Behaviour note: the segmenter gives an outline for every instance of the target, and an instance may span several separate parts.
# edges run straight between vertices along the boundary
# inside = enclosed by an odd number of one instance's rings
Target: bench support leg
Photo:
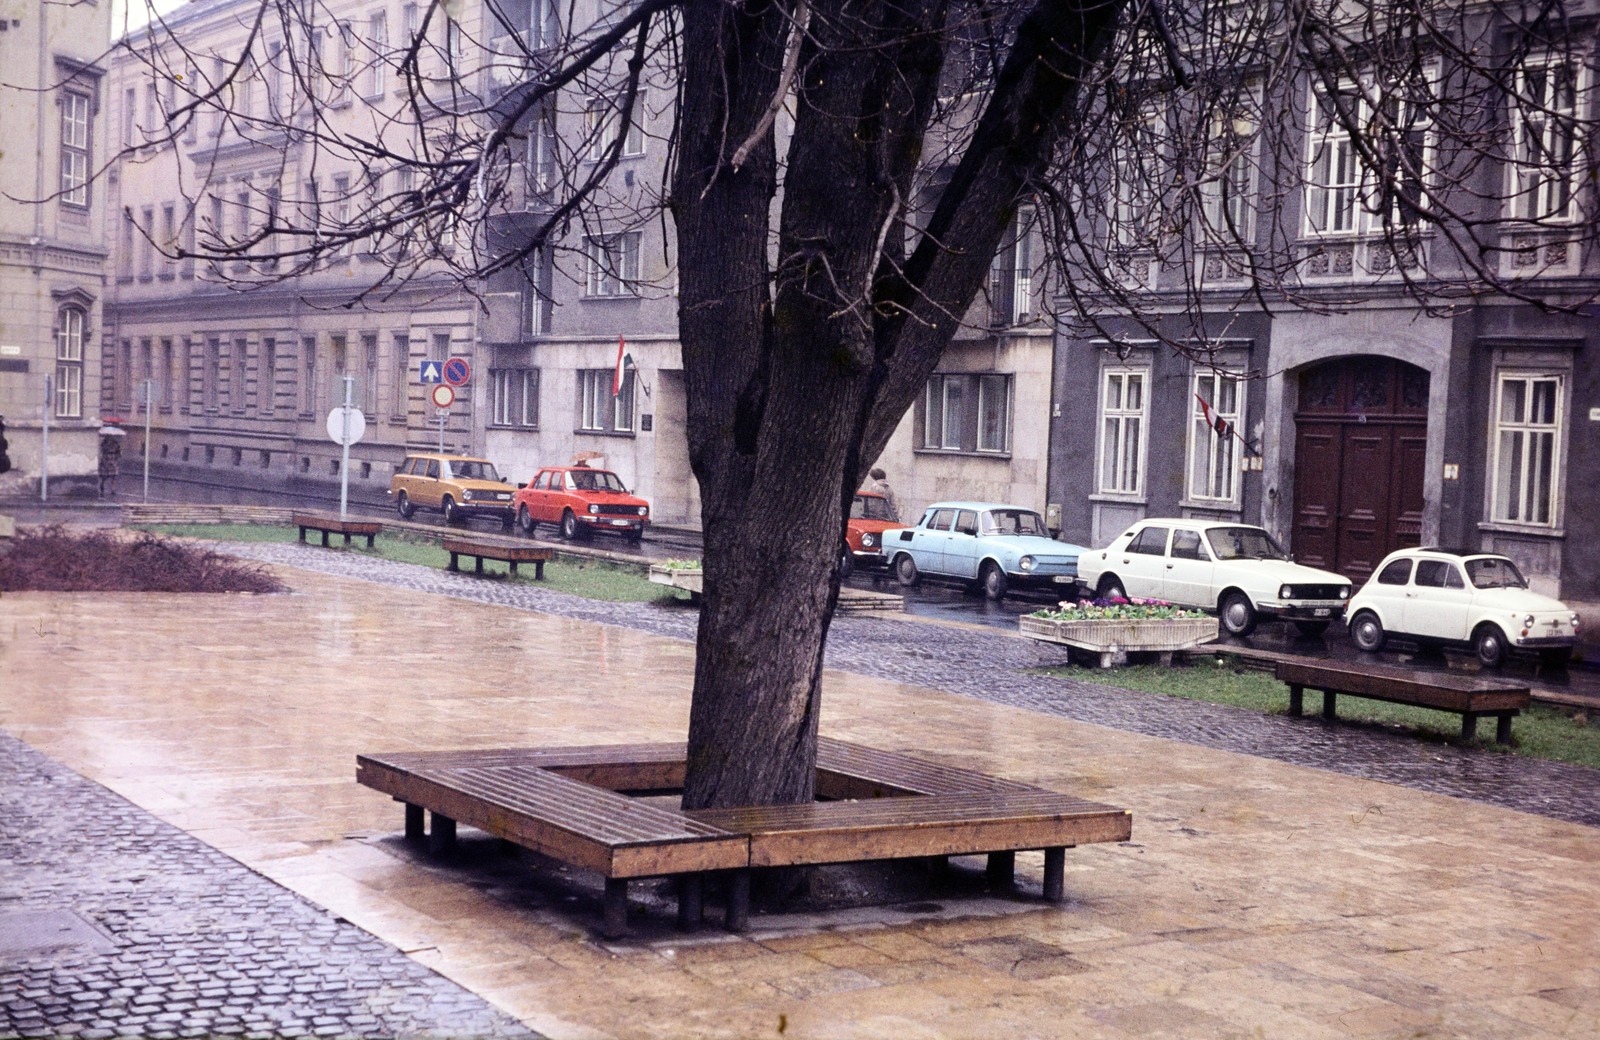
[[[1300,717],[1303,713],[1303,702],[1304,688],[1300,685],[1290,685],[1289,716],[1294,717]]]
[[[367,546],[369,550],[373,550],[375,543],[375,533],[367,534]]]
[[[431,825],[429,837],[429,850],[431,854],[437,855],[447,852],[454,846],[456,835],[456,820],[434,812],[431,816]]]
[[[458,571],[458,554],[455,552],[450,552],[450,561],[447,570],[454,571]]]
[[[322,547],[329,547],[329,541],[331,532],[324,528],[321,532],[322,539],[321,543]]]
[[[1496,742],[1500,744],[1509,744],[1511,740],[1512,715],[1508,713],[1502,713],[1497,717],[1496,736]]]
[[[1108,652],[1102,652],[1099,656],[1099,667],[1102,669],[1111,669],[1114,655]]]
[[[307,528],[304,526],[299,526],[299,540],[302,544],[306,542],[306,538]]]
[[[484,563],[484,559],[481,555],[475,558],[475,574],[480,575],[481,576],[484,572],[483,567]]]
[[[987,878],[992,887],[1010,888],[1014,883],[1015,859],[1015,851],[989,852],[986,872]]]
[[[1462,719],[1461,739],[1464,741],[1470,741],[1476,738],[1477,714],[1472,712],[1464,712]]]
[[[344,544],[348,548],[351,544],[351,534],[348,530],[343,532]]]
[[[730,932],[745,932],[749,926],[750,883],[751,877],[749,869],[741,869],[730,872],[725,914],[725,929]]]
[[[678,882],[677,927],[683,931],[696,931],[701,927],[703,919],[703,901],[704,883],[702,875],[698,874],[680,875]]]
[[[423,806],[407,803],[405,807],[405,837],[408,842],[419,843],[425,838],[424,810]]]
[[[1336,707],[1337,695],[1334,691],[1324,691],[1323,692],[1323,707],[1322,714],[1324,719],[1333,721],[1336,717]]]
[[[607,878],[605,883],[603,936],[608,939],[621,939],[627,934],[627,909],[628,878]]]
[[[535,560],[536,572],[536,580],[542,581],[544,578],[543,572],[544,568],[544,560]]]
[[[509,560],[509,572],[511,576],[517,576],[518,561],[514,560]]]
[[[1064,876],[1065,846],[1044,849],[1044,862],[1043,895],[1046,901],[1057,903],[1064,902]]]

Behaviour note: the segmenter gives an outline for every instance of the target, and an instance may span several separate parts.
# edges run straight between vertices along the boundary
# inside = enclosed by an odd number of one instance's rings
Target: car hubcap
[[[1242,628],[1247,620],[1247,612],[1243,604],[1236,600],[1229,604],[1227,612],[1227,620],[1231,628]]]

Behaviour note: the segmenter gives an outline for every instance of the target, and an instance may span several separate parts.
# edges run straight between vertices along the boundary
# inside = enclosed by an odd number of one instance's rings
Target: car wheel
[[[442,499],[441,510],[445,524],[455,524],[461,521],[461,516],[452,497],[447,495]]]
[[[538,524],[532,517],[525,504],[518,507],[517,521],[523,532],[531,536],[537,528]]]
[[[508,510],[501,516],[503,529],[508,531],[513,529],[516,519],[516,515],[512,511]]]
[[[415,514],[415,507],[412,505],[406,492],[402,490],[398,493],[396,502],[399,515],[404,519],[409,519]]]
[[[1097,588],[1096,597],[1103,600],[1120,599],[1126,600],[1128,598],[1120,580],[1114,576],[1107,576],[1102,578]]]
[[[1309,638],[1315,638],[1323,635],[1330,625],[1330,621],[1295,621],[1294,625],[1302,636]]]
[[[1369,611],[1361,611],[1351,622],[1349,626],[1350,638],[1357,648],[1365,652],[1374,653],[1381,651],[1386,643],[1387,634],[1377,616]]]
[[[909,587],[917,584],[920,578],[920,574],[914,561],[909,554],[901,554],[895,561],[895,571],[897,579],[901,585]]]
[[[853,553],[847,547],[843,552],[841,558],[839,572],[839,576],[841,581],[848,578],[853,572],[855,565]]]
[[[1496,668],[1503,664],[1507,649],[1506,637],[1499,627],[1491,623],[1485,623],[1478,628],[1473,637],[1473,647],[1480,664],[1486,668]]]
[[[1220,619],[1223,627],[1229,634],[1240,637],[1249,636],[1254,630],[1258,621],[1258,615],[1249,598],[1240,591],[1232,591],[1224,597],[1219,608]]]
[[[577,539],[579,535],[579,525],[575,515],[571,510],[567,508],[564,512],[560,525],[560,532],[563,539],[570,541]]]
[[[985,564],[981,577],[981,581],[986,597],[992,601],[999,602],[1005,597],[1008,586],[1007,576],[997,564],[990,562]]]
[[[642,537],[643,533],[642,529],[632,529],[625,533],[625,540],[629,545],[638,546],[642,541]]]

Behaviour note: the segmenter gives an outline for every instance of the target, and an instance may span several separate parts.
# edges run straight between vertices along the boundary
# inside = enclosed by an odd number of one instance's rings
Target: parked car
[[[1136,523],[1104,549],[1086,553],[1079,563],[1079,578],[1101,598],[1149,598],[1216,611],[1223,627],[1233,635],[1249,635],[1263,616],[1291,620],[1305,636],[1320,635],[1342,613],[1351,593],[1351,581],[1338,574],[1295,564],[1266,530],[1256,526],[1185,519],[1151,518]]]
[[[1070,594],[1075,590],[1079,555],[1088,550],[1050,538],[1042,517],[1035,510],[1004,504],[969,502],[940,502],[929,506],[917,526],[884,531],[884,552],[902,585],[915,585],[923,574],[976,581],[990,599],[1001,600],[1011,586],[1059,586]]]
[[[880,494],[869,492],[856,492],[847,521],[846,544],[840,573],[847,577],[856,566],[881,566],[884,562],[882,536],[885,531],[902,526],[888,499]]]
[[[611,471],[579,466],[548,467],[541,470],[531,482],[516,491],[513,498],[515,516],[523,531],[532,534],[540,522],[558,526],[562,537],[570,540],[599,531],[617,532],[633,543],[638,543],[649,524],[649,507],[646,501],[630,494],[619,477]]]
[[[440,511],[447,523],[456,523],[470,516],[483,515],[494,516],[509,528],[515,515],[512,504],[513,489],[497,472],[492,462],[479,458],[448,454],[422,453],[408,456],[392,478],[389,492],[400,515],[409,519],[418,507]]]
[[[1497,667],[1512,649],[1536,650],[1547,663],[1566,663],[1579,634],[1579,615],[1557,600],[1532,592],[1512,560],[1496,554],[1435,548],[1411,548],[1389,554],[1348,604],[1348,629],[1355,646],[1371,653],[1382,649],[1390,633],[1429,643],[1470,645],[1484,667]]]

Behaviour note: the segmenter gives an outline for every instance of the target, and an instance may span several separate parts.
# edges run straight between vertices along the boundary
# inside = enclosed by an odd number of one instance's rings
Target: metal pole
[[[53,375],[47,373],[45,377],[45,401],[43,413],[42,434],[41,477],[40,498],[41,502],[48,500],[48,439],[50,420],[50,415],[53,403]]]
[[[154,378],[146,378],[145,383],[144,401],[145,417],[145,434],[143,450],[143,501],[148,504],[149,476],[149,453],[151,429],[151,417],[154,387]]]
[[[347,519],[348,479],[350,452],[350,421],[352,406],[353,384],[353,376],[348,374],[342,377],[345,383],[345,398],[342,415],[342,452],[341,475],[340,518],[342,522]]]
[[[445,426],[448,415],[448,410],[440,409],[438,415],[440,426],[438,451],[440,455],[444,454],[445,448]]]

